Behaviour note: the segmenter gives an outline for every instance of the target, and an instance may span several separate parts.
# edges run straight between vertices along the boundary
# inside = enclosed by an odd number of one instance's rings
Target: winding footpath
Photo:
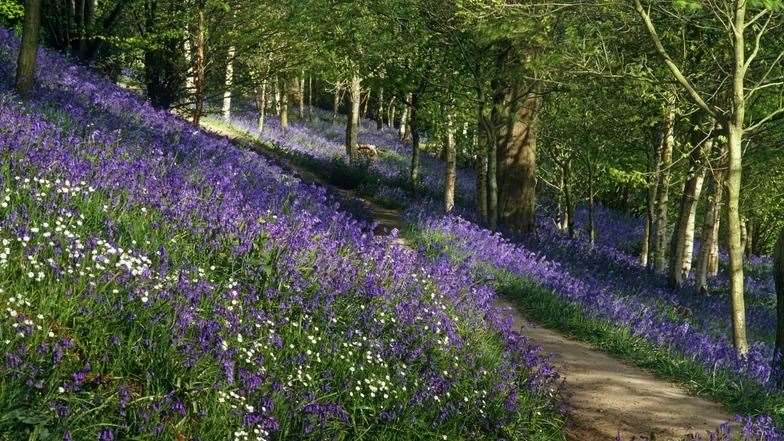
[[[629,441],[635,436],[650,440],[677,440],[691,433],[704,433],[731,419],[733,415],[720,404],[692,396],[684,387],[662,379],[647,371],[618,360],[591,346],[535,324],[528,320],[506,299],[498,297],[496,303],[512,318],[515,328],[552,355],[555,367],[566,380],[564,387],[564,397],[568,410],[568,439],[575,441],[614,440],[619,433],[625,441]],[[399,211],[381,207],[356,195],[352,191],[338,188],[325,182],[312,172],[289,161],[284,156],[268,150],[249,140],[240,138],[235,134],[211,127],[212,131],[231,138],[234,142],[268,157],[273,160],[289,173],[305,182],[324,186],[342,201],[360,209],[365,218],[376,222],[375,233],[383,235],[402,227],[403,221]],[[405,245],[404,240],[396,240]]]

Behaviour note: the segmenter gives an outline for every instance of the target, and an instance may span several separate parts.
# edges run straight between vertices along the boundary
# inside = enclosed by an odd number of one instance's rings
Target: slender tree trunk
[[[575,205],[572,190],[572,183],[571,160],[567,158],[564,161],[563,167],[564,183],[564,202],[566,210],[566,230],[571,238],[575,238],[575,229],[574,225],[575,217]]]
[[[24,10],[23,33],[18,55],[16,78],[16,83],[15,85],[17,92],[23,95],[28,93],[31,89],[35,81],[37,58],[38,43],[40,31],[40,26],[41,0],[25,0]]]
[[[562,168],[559,163],[557,187],[558,191],[557,204],[557,217],[556,224],[557,230],[561,233],[566,231],[568,220],[568,216],[565,201],[565,180],[563,168]]]
[[[227,64],[225,73],[224,88],[222,111],[222,115],[225,120],[229,120],[231,116],[232,87],[233,83],[233,68],[235,52],[235,48],[233,45],[228,48],[227,59]]]
[[[395,103],[396,97],[393,96],[390,100],[388,107],[388,127],[393,128],[394,128],[395,124],[396,108]]]
[[[194,97],[195,103],[192,120],[194,124],[199,124],[200,119],[204,112],[205,74],[205,25],[204,0],[197,2],[196,22],[194,32],[194,51],[193,55],[194,73],[194,86],[195,90]]]
[[[718,268],[718,248],[719,228],[723,188],[723,171],[717,170],[710,174],[709,187],[711,193],[708,199],[708,206],[705,211],[704,222],[701,234],[701,244],[696,266],[696,273],[695,278],[698,292],[702,294],[708,294],[708,289],[707,282],[708,276],[715,276]]]
[[[707,134],[709,138],[705,139],[706,134],[699,130],[699,121],[692,121],[695,128],[692,132],[690,162],[681,198],[676,226],[671,239],[670,258],[668,281],[671,287],[680,288],[691,270],[694,240],[694,227],[697,207],[701,193],[705,172],[705,163],[713,144],[713,134]]]
[[[454,125],[451,106],[446,113],[446,124],[445,163],[444,207],[447,214],[453,209],[455,200],[456,163],[456,149],[454,131]]]
[[[345,145],[347,154],[349,158],[349,162],[353,163],[355,159],[356,149],[358,143],[359,121],[361,93],[361,78],[355,74],[351,80],[349,92],[350,106],[349,116],[347,114],[346,136]]]
[[[408,120],[409,104],[411,101],[411,95],[406,95],[406,101],[403,105],[403,109],[400,117],[399,132],[399,136],[401,140],[405,140],[407,135],[407,129],[406,124]]]
[[[657,272],[663,274],[666,270],[666,266],[667,262],[666,258],[668,219],[668,201],[672,162],[672,157],[674,142],[674,130],[675,110],[674,105],[670,104],[667,109],[664,120],[662,124],[660,155],[659,161],[660,165],[659,177],[657,187],[657,199],[656,203],[657,209],[654,236],[654,250],[655,260],[654,265]]]
[[[656,210],[656,205],[658,190],[658,182],[661,169],[661,148],[663,144],[660,142],[657,146],[653,148],[649,169],[653,173],[649,179],[648,193],[646,211],[645,227],[640,258],[640,264],[644,267],[648,267],[652,262],[651,250],[655,248],[654,243],[655,239],[654,234]]]
[[[477,94],[477,127],[475,139],[476,156],[475,163],[475,201],[478,218],[481,224],[487,225],[487,180],[488,158],[487,146],[491,140],[486,125],[486,121],[483,98],[480,89]]]
[[[371,89],[367,89],[361,114],[361,119],[366,119],[369,103],[371,96]]]
[[[378,105],[376,117],[376,126],[377,130],[381,130],[383,127],[384,103],[384,89],[380,88],[379,92]]]
[[[299,116],[300,120],[304,120],[305,116],[305,74],[304,70],[303,70],[298,82],[298,102],[299,110],[298,108]]]
[[[508,103],[514,103],[515,109],[510,110],[503,141],[498,143],[498,199],[499,221],[515,234],[529,234],[535,232],[536,222],[536,164],[537,116],[541,99],[535,92],[521,92],[516,85],[511,92],[512,99]]]
[[[185,77],[185,94],[189,97],[191,97],[195,91],[195,84],[194,75],[192,54],[193,50],[193,44],[192,40],[190,36],[184,40],[183,47],[184,56],[187,66],[187,71]],[[145,60],[145,68],[147,68],[147,64]]]
[[[286,79],[284,78],[280,87],[279,85],[280,95],[280,111],[279,115],[280,123],[280,127],[283,129],[288,129],[289,125],[288,116],[288,104],[289,92]]]
[[[313,117],[313,109],[312,100],[313,96],[312,81],[312,75],[308,75],[308,108],[307,112],[309,120]]]
[[[588,198],[588,213],[587,232],[589,244],[592,248],[595,244],[596,238],[595,215],[595,191],[594,186],[595,174],[592,169],[589,173]]]
[[[494,91],[489,126],[486,127],[488,143],[487,153],[488,157],[487,162],[487,225],[492,230],[497,230],[499,221],[498,202],[499,193],[498,182],[499,152],[504,151],[505,147],[498,144],[509,142],[509,133],[510,129],[507,123],[510,119],[510,113],[511,100],[515,98],[508,95],[509,90],[502,88],[499,81],[494,81],[493,86]]]
[[[744,355],[748,350],[745,319],[744,283],[743,272],[743,249],[741,243],[741,225],[739,213],[739,204],[741,184],[742,127],[731,123],[729,127],[728,147],[729,151],[729,169],[727,183],[728,196],[727,213],[730,283],[730,293],[732,309],[733,339],[736,349]]]
[[[412,188],[416,188],[419,180],[420,157],[420,136],[418,128],[419,124],[418,118],[419,92],[410,94],[410,99],[411,107],[409,111],[410,123],[408,129],[411,139],[411,153],[410,176]]]
[[[784,361],[781,356],[784,352],[784,230],[782,230],[776,243],[774,253],[774,261],[773,268],[776,288],[777,302],[777,324],[774,357],[774,369],[777,374],[781,376],[781,370],[784,369]],[[783,380],[779,378],[778,382],[780,386]]]
[[[280,116],[282,111],[281,108],[281,95],[280,82],[277,74],[273,79],[274,89],[274,93],[275,109],[276,115]]]
[[[261,85],[256,87],[257,99],[258,121],[258,131],[260,134],[264,131],[266,111],[266,102],[267,98],[266,93],[267,85],[267,81],[266,79],[262,81]]]

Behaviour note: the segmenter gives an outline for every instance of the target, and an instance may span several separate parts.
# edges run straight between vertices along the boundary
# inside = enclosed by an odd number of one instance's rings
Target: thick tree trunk
[[[283,129],[288,129],[289,125],[288,116],[288,102],[289,92],[285,78],[282,81],[282,87],[278,86],[280,93],[279,117],[280,121],[280,127]]]
[[[40,31],[40,26],[41,0],[25,0],[24,10],[23,33],[18,55],[15,87],[18,93],[23,94],[27,94],[31,89],[35,81],[38,43]]]
[[[713,144],[712,134],[707,134],[708,138],[701,130],[696,129],[700,121],[696,121],[692,135],[689,167],[681,198],[676,226],[671,239],[670,258],[668,281],[671,287],[680,288],[691,270],[694,240],[694,229],[697,207],[701,193],[705,172],[705,163]]]
[[[704,221],[701,234],[701,243],[697,261],[695,278],[698,292],[702,294],[708,294],[708,289],[707,282],[708,276],[715,276],[718,269],[718,248],[719,228],[723,188],[723,171],[717,170],[709,175],[709,189],[711,193],[708,198],[708,206],[705,212]]]
[[[229,120],[231,116],[232,87],[233,83],[233,69],[235,53],[235,47],[233,46],[228,47],[227,60],[224,83],[224,90],[222,108],[222,115],[225,120]]]
[[[446,136],[444,149],[445,151],[445,173],[444,196],[444,209],[447,214],[453,209],[455,200],[456,163],[456,149],[454,131],[454,125],[451,107],[446,113]]]
[[[267,98],[266,93],[267,85],[267,81],[263,80],[260,86],[257,86],[256,90],[257,98],[258,124],[258,131],[260,134],[264,131],[266,112],[266,102]]]
[[[378,105],[376,117],[376,126],[377,130],[381,130],[383,127],[384,102],[384,89],[380,87],[378,101]]]
[[[668,220],[668,207],[669,188],[671,175],[672,157],[674,142],[674,130],[675,110],[673,105],[670,105],[666,111],[662,124],[660,154],[659,162],[660,166],[657,188],[657,195],[656,206],[657,210],[654,233],[654,253],[655,259],[654,266],[656,271],[663,274],[666,270],[667,259],[666,259]]]
[[[350,103],[349,112],[347,116],[346,135],[345,144],[346,152],[349,158],[349,162],[353,163],[355,159],[356,149],[358,142],[359,120],[361,93],[361,78],[357,75],[353,75],[350,83],[349,96]]]
[[[420,157],[420,136],[418,128],[419,124],[418,117],[419,93],[410,94],[411,107],[409,113],[410,123],[408,129],[409,135],[411,138],[411,154],[410,177],[412,188],[416,188],[419,180]]]
[[[197,2],[196,21],[194,32],[194,48],[193,59],[194,81],[194,98],[195,102],[192,120],[194,124],[199,124],[199,122],[204,110],[205,76],[205,25],[204,0]]]
[[[499,220],[509,230],[517,234],[529,234],[534,232],[536,224],[536,164],[537,116],[541,99],[533,92],[520,92],[515,86],[510,92],[511,99],[506,101],[515,107],[509,110],[506,125],[498,144],[498,198]]]
[[[781,370],[784,369],[784,360],[781,359],[784,352],[784,230],[782,230],[776,243],[774,253],[774,263],[773,268],[776,288],[777,304],[777,324],[774,357],[774,367],[777,374],[781,375]],[[779,379],[779,386],[783,382]]]

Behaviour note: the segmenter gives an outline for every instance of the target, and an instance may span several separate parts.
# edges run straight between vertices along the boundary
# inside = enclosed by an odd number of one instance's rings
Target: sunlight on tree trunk
[[[267,79],[261,81],[261,85],[256,87],[256,101],[257,105],[258,117],[258,132],[263,133],[265,127],[267,92],[266,94],[267,84]]]
[[[451,108],[446,111],[446,117],[445,156],[445,173],[444,196],[444,210],[448,213],[453,209],[455,201],[456,162],[456,149],[453,117]]]
[[[383,127],[384,103],[384,89],[380,87],[379,91],[378,104],[376,116],[376,126],[377,130],[381,130]]]
[[[349,158],[349,162],[353,163],[355,161],[356,149],[358,143],[359,121],[361,93],[361,78],[356,74],[352,76],[349,91],[349,105],[350,110],[347,116],[346,135],[345,143],[346,153]]]
[[[655,260],[654,264],[656,272],[663,274],[666,270],[666,257],[668,222],[668,207],[669,188],[671,176],[672,158],[674,143],[674,131],[675,109],[672,101],[675,97],[669,97],[661,129],[661,145],[659,149],[660,155],[659,162],[660,166],[657,190],[655,226],[654,233],[654,252]]]
[[[280,127],[283,129],[288,129],[289,125],[288,116],[288,107],[289,91],[287,82],[285,77],[281,80],[281,84],[277,86],[279,91],[279,113]]]
[[[640,256],[640,264],[644,267],[649,267],[652,263],[652,250],[654,246],[655,235],[654,234],[656,210],[656,204],[658,192],[658,183],[660,171],[661,148],[662,142],[654,143],[654,147],[651,150],[652,153],[648,162],[648,170],[651,174],[648,178],[648,186],[646,210],[645,223]]]
[[[229,46],[227,54],[227,62],[224,83],[224,90],[222,108],[222,115],[225,120],[229,120],[231,116],[232,88],[234,71],[233,66],[234,66],[235,48],[234,46]]]
[[[721,209],[721,203],[723,191],[723,171],[716,170],[709,174],[709,189],[711,193],[708,199],[708,207],[706,207],[701,235],[699,252],[696,267],[696,272],[695,276],[697,289],[700,294],[709,294],[707,283],[708,276],[715,276],[717,271],[719,229]]]
[[[411,107],[409,111],[409,126],[407,130],[409,135],[411,138],[411,152],[410,175],[410,180],[412,188],[416,188],[419,180],[420,156],[420,139],[418,113],[420,109],[418,107],[420,98],[419,93],[414,93],[409,95],[410,99]]]

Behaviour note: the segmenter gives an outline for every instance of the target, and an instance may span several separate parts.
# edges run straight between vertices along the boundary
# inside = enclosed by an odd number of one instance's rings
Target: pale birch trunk
[[[278,86],[280,95],[280,104],[279,111],[280,127],[283,129],[288,129],[289,125],[288,116],[288,98],[289,92],[286,86],[286,81],[284,78],[282,87]]]
[[[671,175],[672,157],[674,142],[674,131],[675,109],[673,104],[669,104],[662,125],[660,153],[660,169],[657,187],[657,209],[654,233],[654,242],[655,270],[659,273],[663,274],[666,270],[667,261],[666,257],[667,241],[668,219],[668,206],[669,188]]]
[[[358,143],[359,121],[361,93],[361,78],[356,74],[352,76],[349,91],[350,109],[347,118],[345,146],[350,163],[355,162],[356,148]]]
[[[654,173],[649,177],[649,184],[646,211],[645,227],[642,242],[640,258],[640,264],[644,267],[650,267],[653,261],[652,256],[652,249],[655,248],[654,243],[654,234],[656,210],[656,204],[658,192],[658,181],[661,170],[660,160],[661,158],[661,150],[662,143],[658,143],[653,149],[653,154],[649,163],[649,170]]]
[[[267,95],[266,91],[267,87],[267,83],[266,79],[262,81],[261,85],[256,87],[257,99],[258,121],[258,131],[260,134],[263,133],[265,124]]]
[[[381,130],[383,127],[384,102],[384,89],[380,88],[379,92],[378,105],[376,117],[376,126],[377,130]]]
[[[708,197],[708,207],[706,207],[700,242],[700,249],[697,260],[695,277],[697,290],[702,294],[708,294],[708,289],[707,280],[709,276],[715,276],[718,268],[718,247],[719,229],[723,188],[723,171],[717,170],[709,174],[709,187],[710,193]]]
[[[235,48],[233,45],[229,47],[227,57],[227,63],[224,81],[224,90],[222,108],[222,115],[224,119],[228,121],[231,116],[232,86],[233,82],[233,69],[235,53]]]
[[[400,119],[399,130],[399,138],[404,141],[407,135],[406,129],[407,130],[406,124],[408,119],[409,106],[410,100],[410,95],[406,95],[406,102],[403,103],[403,109],[401,113]]]
[[[446,126],[445,155],[445,173],[444,196],[444,209],[447,214],[453,209],[455,201],[456,162],[456,149],[454,131],[454,125],[451,107],[446,113]]]

